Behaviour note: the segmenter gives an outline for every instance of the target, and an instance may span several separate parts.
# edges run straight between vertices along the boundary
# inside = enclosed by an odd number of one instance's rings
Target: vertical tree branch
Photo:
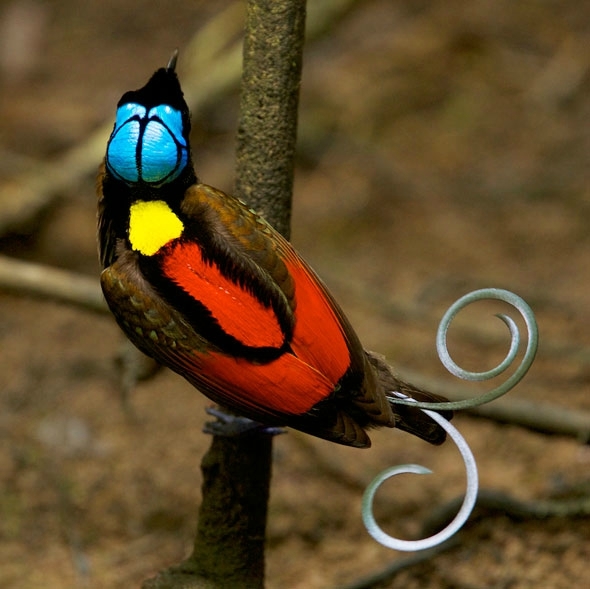
[[[247,31],[244,47],[244,68],[242,80],[241,111],[237,148],[237,165],[236,194],[265,217],[275,228],[288,238],[289,234],[298,104],[305,22],[305,0],[252,0],[248,2]]]
[[[298,104],[305,20],[305,0],[248,0],[237,151],[236,195],[263,214],[267,220],[285,236],[289,236]],[[181,589],[204,588],[261,589],[264,585],[264,547],[272,454],[272,437],[264,432],[237,438],[214,437],[210,448],[203,459],[203,495],[193,553],[188,560],[144,584],[144,589]]]

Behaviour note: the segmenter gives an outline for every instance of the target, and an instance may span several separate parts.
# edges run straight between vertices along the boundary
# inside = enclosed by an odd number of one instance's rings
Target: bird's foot
[[[208,434],[225,437],[230,437],[253,434],[279,435],[287,432],[284,428],[268,426],[259,422],[241,416],[229,414],[218,408],[206,408],[206,413],[216,418],[216,421],[206,422],[203,431]]]

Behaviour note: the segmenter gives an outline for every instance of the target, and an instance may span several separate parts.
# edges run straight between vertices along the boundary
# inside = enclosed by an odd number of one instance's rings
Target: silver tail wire
[[[510,349],[502,362],[490,370],[482,372],[471,372],[459,367],[452,359],[447,348],[447,334],[449,326],[457,313],[471,303],[482,300],[497,300],[506,302],[515,308],[521,315],[527,327],[527,346],[520,364],[509,378],[497,387],[475,398],[455,402],[439,403],[423,403],[397,392],[391,392],[397,397],[393,403],[416,406],[435,421],[447,432],[458,448],[466,468],[466,493],[460,509],[453,520],[441,531],[427,538],[418,540],[402,540],[385,533],[376,522],[373,512],[373,503],[376,492],[385,481],[396,475],[405,473],[428,474],[433,472],[423,466],[412,464],[395,466],[380,473],[368,486],[364,493],[362,505],[362,516],[365,526],[372,537],[383,546],[400,551],[420,551],[437,546],[452,537],[467,521],[476,503],[478,492],[478,470],[472,451],[460,432],[446,419],[432,409],[450,409],[455,410],[473,407],[489,402],[505,394],[520,382],[534,361],[538,345],[538,328],[533,311],[523,299],[511,292],[501,289],[488,288],[474,291],[460,298],[447,310],[439,325],[436,342],[438,355],[449,372],[462,379],[472,381],[484,381],[502,374],[514,361],[521,345],[521,336],[517,324],[510,316],[503,314],[496,315],[508,326],[511,337]]]

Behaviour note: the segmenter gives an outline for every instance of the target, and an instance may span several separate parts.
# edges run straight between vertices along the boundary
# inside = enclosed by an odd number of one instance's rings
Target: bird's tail
[[[395,426],[428,442],[437,445],[442,444],[446,438],[446,433],[443,428],[418,408],[394,403],[395,397],[393,393],[398,392],[417,401],[436,403],[449,401],[445,397],[425,391],[398,378],[394,373],[383,357],[372,352],[366,351],[368,359],[374,369],[390,403],[395,417]],[[438,412],[449,421],[453,417],[453,412],[449,410],[443,410]]]

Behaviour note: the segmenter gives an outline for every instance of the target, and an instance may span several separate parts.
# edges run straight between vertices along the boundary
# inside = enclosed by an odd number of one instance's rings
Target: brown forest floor
[[[307,45],[301,105],[301,146],[296,181],[292,240],[335,291],[368,348],[382,351],[399,368],[443,378],[433,347],[437,319],[454,299],[474,288],[497,286],[517,291],[534,307],[542,335],[536,366],[512,395],[573,409],[590,411],[590,5],[576,1],[447,0],[410,2],[362,1],[320,40]],[[182,559],[190,549],[200,491],[200,460],[210,441],[201,431],[207,400],[166,370],[133,391],[134,420],[122,410],[113,360],[123,340],[111,318],[36,299],[2,293],[0,309],[0,587],[9,588],[134,587],[161,568]],[[122,91],[140,86],[174,49],[182,46],[225,3],[92,0],[87,2],[15,0],[0,4],[0,179],[6,181],[35,159],[49,161],[111,117]],[[462,492],[463,470],[452,445],[434,449],[399,432],[376,432],[369,452],[342,448],[292,432],[277,439],[268,539],[268,588],[316,589],[343,586],[401,556],[376,545],[363,529],[358,511],[363,487],[382,467],[415,461],[435,469],[431,477],[403,477],[388,485],[381,511],[392,533],[415,536],[433,507]],[[457,548],[398,575],[387,588],[578,588],[590,580],[590,519],[516,520],[495,512],[468,525]],[[573,439],[547,436],[460,415],[455,419],[477,456],[483,488],[506,491],[523,500],[573,496],[590,488],[590,449]],[[96,275],[94,181],[90,174],[24,231],[1,237],[2,253]],[[196,116],[193,149],[201,179],[225,189],[231,188],[237,96],[232,92]],[[458,355],[474,368],[487,367],[505,351],[496,339],[484,344],[468,339],[456,344]],[[6,41],[20,13],[28,30],[24,50]],[[476,313],[468,317],[475,329],[497,329],[493,320]]]

